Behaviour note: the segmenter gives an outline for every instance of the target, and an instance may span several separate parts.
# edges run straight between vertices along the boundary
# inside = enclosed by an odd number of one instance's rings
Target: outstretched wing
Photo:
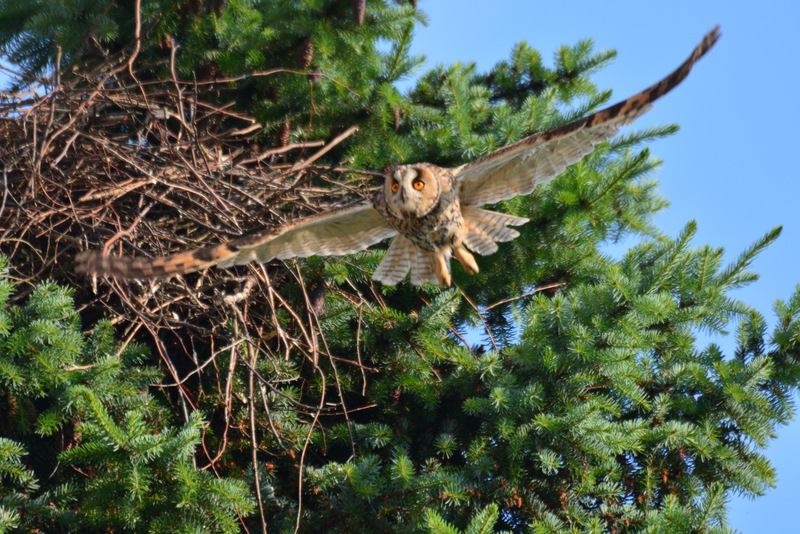
[[[265,262],[275,259],[287,259],[297,257],[340,255],[355,253],[397,233],[366,200],[353,205],[328,211],[292,222],[271,230],[233,240],[229,242],[159,258],[150,258],[102,255],[96,252],[85,252],[77,257],[76,272],[81,273],[107,274],[126,279],[141,278],[161,278],[176,274],[185,274],[215,265],[226,267],[243,264],[253,261]]]
[[[615,136],[620,127],[632,122],[651,108],[651,103],[671,90],[687,77],[692,67],[719,39],[720,31],[718,26],[707,34],[685,62],[667,77],[641,92],[619,103],[575,121],[532,135],[480,158],[462,167],[455,176],[461,183],[460,201],[462,205],[477,206],[496,202],[532,192],[537,185],[550,180],[564,171],[567,166],[575,163],[594,150],[594,146]]]

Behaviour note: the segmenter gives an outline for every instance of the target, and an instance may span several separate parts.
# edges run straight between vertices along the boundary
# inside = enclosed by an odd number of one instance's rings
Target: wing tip
[[[699,55],[704,55],[707,51],[711,49],[722,36],[721,25],[717,23],[704,37],[702,41],[697,48],[701,50]]]
[[[74,273],[81,275],[103,272],[102,265],[102,255],[94,251],[83,251],[76,255],[74,266]]]

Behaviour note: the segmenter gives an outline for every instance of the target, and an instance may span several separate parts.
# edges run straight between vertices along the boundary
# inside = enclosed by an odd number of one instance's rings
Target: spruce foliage
[[[240,517],[252,510],[253,502],[245,483],[236,479],[216,477],[194,466],[193,455],[200,440],[202,421],[197,411],[184,424],[173,426],[166,406],[147,392],[148,385],[162,380],[159,370],[143,364],[147,354],[143,346],[115,342],[109,321],[98,323],[90,336],[81,333],[79,316],[74,309],[70,291],[46,282],[34,289],[22,307],[6,305],[13,288],[4,263],[0,265],[0,382],[3,386],[0,450],[0,474],[4,488],[0,494],[0,531],[29,531],[238,532]]]
[[[496,208],[531,219],[518,238],[478,261],[481,272],[472,278],[454,266],[455,289],[378,286],[368,279],[383,255],[381,245],[347,258],[309,258],[269,268],[281,285],[268,287],[268,305],[231,304],[228,322],[203,331],[225,331],[225,344],[188,329],[185,360],[166,357],[163,343],[135,344],[136,328],[115,330],[114,317],[83,326],[72,296],[83,306],[93,296],[44,281],[11,303],[15,289],[7,273],[0,276],[0,530],[116,532],[590,532],[594,533],[733,532],[725,514],[730,495],[760,496],[776,482],[763,450],[795,413],[792,398],[800,380],[800,289],[776,305],[777,324],[770,334],[765,317],[735,297],[735,290],[757,279],[748,266],[781,232],[774,228],[726,266],[721,249],[692,242],[697,226],[691,221],[678,236],[664,236],[651,217],[666,205],[652,176],[659,164],[647,144],[678,129],[670,126],[625,132],[526,197],[513,199]],[[614,57],[613,51],[595,51],[590,40],[557,50],[550,68],[535,49],[521,42],[487,74],[468,64],[441,66],[421,75],[407,94],[395,84],[416,74],[421,59],[408,56],[415,23],[426,20],[410,1],[355,2],[175,2],[142,1],[139,53],[130,85],[171,78],[214,85],[219,104],[235,107],[260,120],[257,134],[245,141],[268,147],[312,139],[331,139],[355,124],[361,131],[327,154],[323,164],[376,170],[395,162],[423,161],[456,166],[529,134],[573,119],[606,104],[611,94],[593,85],[589,76]],[[133,3],[0,1],[0,47],[36,75],[59,62],[64,76],[92,71],[111,57],[124,62],[135,47]],[[633,234],[641,241],[618,260],[603,252],[605,244]],[[734,353],[700,341],[705,333],[727,334],[735,329]],[[204,297],[192,292],[162,313],[181,312],[180,301]]]

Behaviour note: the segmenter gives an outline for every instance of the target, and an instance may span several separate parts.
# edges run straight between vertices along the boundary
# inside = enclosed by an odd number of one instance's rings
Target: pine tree
[[[33,290],[23,307],[6,306],[13,289],[4,259],[0,259],[0,381],[3,385],[0,449],[0,477],[4,482],[0,498],[0,532],[18,529],[49,531],[237,532],[242,518],[252,511],[253,502],[245,483],[231,478],[218,478],[194,466],[193,456],[201,438],[202,421],[198,411],[182,426],[170,426],[171,415],[157,399],[145,392],[148,384],[160,381],[160,371],[142,364],[146,354],[144,347],[115,342],[111,325],[106,321],[97,324],[91,337],[82,335],[69,291],[46,282]]]
[[[730,532],[725,503],[732,493],[760,496],[776,481],[763,449],[793,414],[792,398],[800,379],[800,290],[776,305],[777,327],[768,335],[765,318],[730,293],[756,279],[748,265],[780,232],[773,229],[727,266],[721,249],[693,244],[693,221],[676,237],[664,236],[651,219],[666,204],[651,176],[660,163],[648,151],[648,142],[676,132],[674,126],[637,131],[617,137],[528,197],[506,201],[498,209],[530,218],[519,238],[479,261],[481,272],[472,278],[455,266],[456,289],[379,286],[368,279],[383,254],[380,246],[346,258],[310,258],[264,268],[263,298],[222,292],[253,282],[252,270],[234,271],[229,280],[190,278],[184,292],[157,309],[179,335],[145,320],[116,330],[108,320],[82,327],[69,290],[45,281],[25,297],[14,297],[8,276],[0,282],[0,377],[5,391],[0,422],[0,528],[101,531],[318,532]],[[487,74],[466,63],[423,72],[407,95],[393,84],[415,73],[420,61],[407,54],[415,23],[425,19],[411,2],[378,1],[142,3],[139,47],[132,3],[110,4],[106,12],[83,0],[32,5],[0,0],[0,46],[37,75],[60,61],[62,77],[83,76],[138,54],[129,71],[114,79],[148,96],[170,94],[174,81],[207,83],[203,98],[218,105],[202,131],[182,130],[194,143],[241,127],[223,108],[257,119],[252,135],[222,141],[232,154],[251,145],[284,147],[312,139],[331,139],[355,125],[361,130],[332,149],[306,179],[329,196],[359,168],[377,170],[392,162],[422,161],[456,166],[536,131],[569,121],[606,104],[610,94],[595,87],[589,76],[615,56],[611,51],[596,52],[589,40],[558,50],[551,68],[524,42]],[[141,144],[140,161],[162,158],[182,164],[183,136],[140,139],[121,127],[120,143]],[[178,211],[181,225],[201,227],[205,220],[190,203],[154,207],[152,221]],[[698,341],[701,332],[725,333],[735,328],[737,348],[732,355]],[[133,285],[118,306],[120,324],[128,307],[151,305],[151,289]],[[619,260],[604,254],[604,244],[632,234],[641,241]],[[284,208],[279,198],[259,191],[260,211],[245,222]],[[146,220],[124,243],[136,251],[145,232],[160,228]],[[84,286],[76,294],[85,316],[93,311],[95,297]],[[125,211],[125,196],[116,200],[123,228],[130,228],[139,211]],[[210,326],[199,312],[216,304],[226,319]],[[264,172],[290,168],[293,160],[274,157]],[[26,236],[41,235],[60,225],[34,226]],[[85,237],[72,228],[65,232],[74,242]],[[231,180],[223,171],[207,183]]]

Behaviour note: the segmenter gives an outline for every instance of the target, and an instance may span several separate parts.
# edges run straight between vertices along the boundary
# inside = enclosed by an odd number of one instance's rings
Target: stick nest
[[[3,188],[0,204],[0,252],[9,257],[14,277],[21,281],[16,299],[24,298],[38,281],[49,278],[76,287],[79,309],[92,323],[103,314],[122,326],[128,340],[143,326],[166,351],[168,332],[187,355],[193,351],[186,330],[216,338],[231,315],[231,305],[245,301],[251,310],[263,310],[262,325],[274,323],[275,289],[287,278],[302,288],[302,300],[318,312],[325,289],[319,281],[310,281],[307,288],[292,265],[255,265],[233,270],[211,269],[198,274],[158,281],[95,280],[72,273],[73,256],[84,250],[102,250],[107,253],[159,256],[222,241],[367,196],[372,173],[312,164],[316,159],[350,132],[329,141],[318,140],[283,146],[264,146],[265,129],[257,121],[236,111],[233,105],[221,105],[227,85],[219,82],[202,84],[168,80],[140,84],[124,65],[62,80],[56,74],[24,93],[6,94],[0,105],[0,160]]]

